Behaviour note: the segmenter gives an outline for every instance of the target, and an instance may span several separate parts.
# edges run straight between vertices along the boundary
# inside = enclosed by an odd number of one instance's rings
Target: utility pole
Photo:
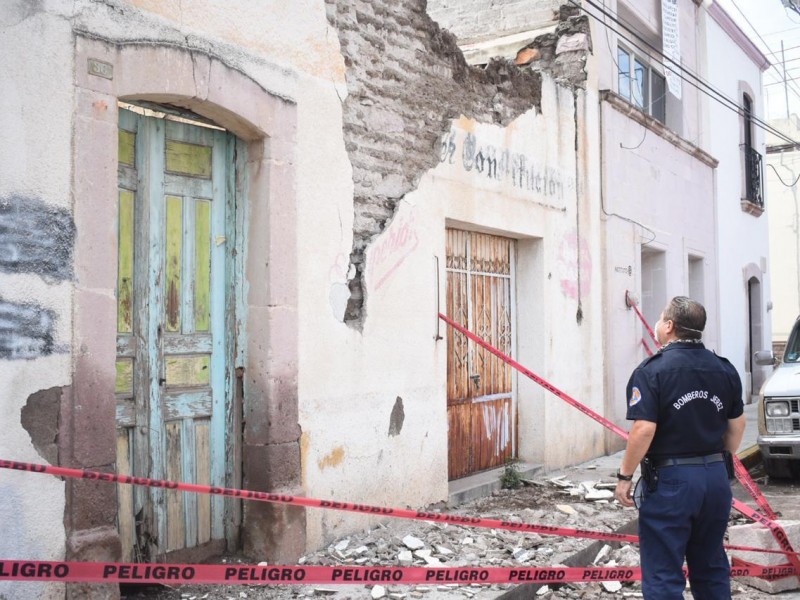
[[[787,121],[790,117],[789,109],[788,90],[788,82],[786,68],[786,63],[784,46],[784,42],[785,41],[781,40],[781,54],[783,71],[784,85],[785,100],[786,110],[786,115]]]

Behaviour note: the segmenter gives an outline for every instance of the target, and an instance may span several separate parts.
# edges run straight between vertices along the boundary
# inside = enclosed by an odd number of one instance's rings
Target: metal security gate
[[[448,366],[447,406],[448,422],[448,475],[451,480],[484,470],[504,465],[507,460],[516,457],[516,410],[513,373],[511,367],[452,328],[447,328]],[[446,255],[447,279],[447,315],[507,355],[514,356],[513,305],[514,291],[514,241],[507,238],[452,229],[448,229]]]
[[[117,469],[121,473],[224,487],[233,438],[229,414],[234,382],[231,366],[232,257],[233,237],[233,137],[223,130],[164,119],[120,109],[119,126],[118,308],[116,382],[117,426]],[[150,560],[226,538],[225,523],[231,521],[223,512],[233,510],[222,498],[154,488],[119,486],[119,528],[124,560]]]

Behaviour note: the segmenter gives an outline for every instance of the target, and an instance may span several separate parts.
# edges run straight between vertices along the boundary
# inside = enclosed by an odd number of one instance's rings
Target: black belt
[[[687,465],[699,465],[710,464],[724,461],[724,457],[722,453],[709,454],[709,455],[690,457],[680,457],[661,459],[656,459],[654,462],[654,466],[658,468],[670,466]]]

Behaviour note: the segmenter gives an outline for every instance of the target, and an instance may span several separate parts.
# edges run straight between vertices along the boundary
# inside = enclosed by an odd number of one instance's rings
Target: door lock
[[[475,374],[470,376],[470,378],[473,382],[475,386],[476,390],[480,388],[480,376],[479,374]]]

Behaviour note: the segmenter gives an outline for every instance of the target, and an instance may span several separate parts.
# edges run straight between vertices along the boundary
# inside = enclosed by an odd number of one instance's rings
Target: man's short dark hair
[[[676,296],[669,303],[664,311],[664,320],[671,320],[675,328],[675,334],[681,339],[701,339],[706,323],[706,311],[702,304],[687,297],[683,296]]]

